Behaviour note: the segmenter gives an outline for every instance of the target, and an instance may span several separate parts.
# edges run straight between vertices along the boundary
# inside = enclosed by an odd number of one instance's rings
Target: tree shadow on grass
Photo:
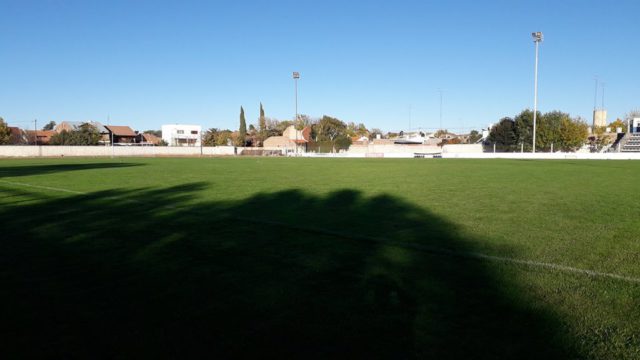
[[[198,183],[163,189],[100,192],[1,208],[5,235],[0,247],[0,279],[3,285],[2,337],[10,356],[40,355],[58,357],[179,357],[205,354],[227,357],[289,357],[322,358],[344,356],[363,358],[571,358],[577,356],[568,349],[552,312],[529,305],[513,279],[496,273],[488,263],[423,250],[443,248],[455,251],[473,251],[473,240],[461,236],[454,225],[430,213],[389,195],[366,197],[357,191],[343,190],[324,197],[293,191],[257,195],[241,202],[208,202],[190,206],[192,198],[207,185]]]
[[[6,177],[16,177],[48,174],[60,172],[84,170],[103,169],[139,166],[144,164],[136,163],[109,162],[107,163],[56,164],[37,165],[29,164],[18,166],[0,166],[0,179]]]

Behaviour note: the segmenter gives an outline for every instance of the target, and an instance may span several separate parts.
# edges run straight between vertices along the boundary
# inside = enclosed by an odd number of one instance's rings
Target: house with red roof
[[[138,135],[135,131],[128,126],[124,126],[106,125],[105,127],[110,133],[114,144],[131,144],[136,143],[136,139]]]

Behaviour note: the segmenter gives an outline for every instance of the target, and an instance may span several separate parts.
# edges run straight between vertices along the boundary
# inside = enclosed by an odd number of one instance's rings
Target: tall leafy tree
[[[205,132],[203,139],[204,146],[224,146],[229,145],[229,141],[232,137],[232,131],[228,130],[220,130],[216,128],[212,128]]]
[[[48,131],[53,130],[56,125],[56,123],[55,121],[51,121],[42,127],[43,130]]]
[[[474,144],[479,141],[482,137],[482,134],[478,131],[476,130],[472,130],[470,133],[468,138],[467,141],[470,144]]]
[[[297,122],[296,120],[293,124],[297,130],[303,130],[305,127],[313,125],[313,121],[310,116],[309,116],[305,114],[299,114],[298,117]]]
[[[353,122],[349,122],[347,125],[347,132],[349,136],[369,136],[369,132],[365,125],[363,123],[359,123],[357,124]]]
[[[516,115],[514,119],[515,123],[516,143],[517,147],[518,146],[522,145],[524,151],[528,152],[532,150],[533,132],[533,111],[529,109],[524,109],[520,114]],[[537,112],[537,123],[542,117],[540,112]],[[539,129],[536,130],[539,132]]]
[[[247,131],[245,115],[243,107],[241,105],[240,114],[240,120],[238,136],[237,141],[237,145],[240,146],[244,146],[245,144],[246,137]]]
[[[351,143],[351,139],[348,135],[347,125],[339,119],[324,115],[314,126],[314,133],[318,142],[328,144],[333,152],[340,149],[345,149],[349,147]]]
[[[506,117],[502,119],[501,118],[500,122],[492,127],[488,138],[489,142],[496,145],[496,149],[500,151],[511,151],[515,149],[516,141],[515,123],[514,120],[508,117]]]
[[[561,141],[562,121],[566,119],[570,119],[569,115],[560,111],[552,111],[542,115],[537,123],[536,136],[536,147],[538,151],[550,151],[553,143],[554,152],[556,151],[560,145]]]
[[[576,151],[585,144],[588,136],[588,125],[579,118],[573,119],[568,116],[561,118],[560,127],[560,134],[557,146],[554,145],[554,150],[560,150],[566,152]]]
[[[159,138],[162,138],[162,131],[160,130],[146,130],[142,133],[149,134],[150,134],[154,135]]]
[[[10,141],[11,135],[11,131],[9,127],[2,117],[0,117],[0,145],[8,144]]]
[[[55,145],[98,145],[100,140],[100,134],[95,126],[89,123],[85,123],[80,126],[77,130],[69,131],[65,130],[51,137],[50,144]]]
[[[627,126],[624,121],[618,118],[616,120],[612,122],[608,125],[611,129],[611,131],[616,132],[618,128],[621,128],[622,132],[625,133],[628,131]]]

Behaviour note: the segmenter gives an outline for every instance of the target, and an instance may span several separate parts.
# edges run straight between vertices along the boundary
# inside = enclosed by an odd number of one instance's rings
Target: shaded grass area
[[[337,180],[329,191],[295,190],[287,178],[258,187],[248,196],[222,196],[221,175],[201,176],[172,165],[167,168],[182,184],[113,189],[119,182],[110,180],[111,189],[90,191],[85,195],[61,194],[0,184],[0,200],[4,239],[0,244],[0,277],[4,290],[1,332],[9,356],[42,355],[65,357],[189,356],[203,352],[223,356],[299,356],[319,358],[342,356],[383,358],[638,358],[640,345],[638,334],[638,286],[580,276],[432,254],[392,243],[365,241],[362,235],[467,252],[490,250],[501,254],[528,255],[519,242],[495,242],[488,233],[471,235],[461,219],[451,220],[456,205],[438,212],[440,199],[416,192],[410,179],[394,191],[369,179],[361,188],[349,187],[350,179]],[[130,171],[134,168],[102,166],[75,172],[63,167],[32,172],[30,180],[65,178],[70,174],[80,183],[83,173],[102,174],[106,171]],[[407,198],[407,193],[432,202],[417,204]],[[251,179],[258,165],[242,174]],[[339,161],[334,174],[346,171]],[[490,173],[477,172],[476,176],[491,177]],[[454,187],[457,177],[443,188]],[[314,231],[327,228],[334,233]],[[249,183],[242,176],[235,181]],[[150,167],[157,163],[144,161]]]
[[[62,172],[74,171],[93,170],[131,167],[143,165],[139,163],[111,162],[74,163],[66,164],[54,163],[48,164],[44,164],[8,166],[0,166],[0,178],[18,177],[38,175],[44,175]]]
[[[304,204],[322,221],[348,229],[352,219],[366,217],[388,236],[402,231],[431,244],[466,248],[469,241],[455,237],[455,226],[390,196],[367,198],[352,190],[344,190],[323,198],[292,191],[261,195],[240,203],[211,203],[181,208],[181,203],[204,185],[190,183],[180,187],[130,192],[110,191],[43,201],[36,205],[38,217],[31,206],[4,209],[2,216],[12,216],[8,240],[1,245],[4,291],[4,336],[14,354],[37,353],[60,356],[129,355],[183,356],[205,351],[221,355],[271,355],[317,357],[344,355],[404,358],[431,356],[439,358],[482,357],[565,357],[571,353],[564,346],[553,315],[541,308],[534,311],[521,306],[512,293],[505,297],[502,287],[514,285],[496,275],[481,262],[451,260],[398,247],[290,229],[286,226],[259,224],[237,219],[258,212],[287,211],[287,204]],[[286,218],[296,224],[295,213],[286,213]],[[31,196],[22,190],[19,196]]]

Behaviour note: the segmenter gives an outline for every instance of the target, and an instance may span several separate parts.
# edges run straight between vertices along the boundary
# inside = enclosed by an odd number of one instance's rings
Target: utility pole
[[[297,91],[298,87],[297,86],[298,80],[300,77],[300,73],[298,72],[293,72],[294,85],[295,89],[295,119],[294,123],[295,137],[295,154],[297,157],[298,153],[298,135],[296,126],[297,124],[299,115],[298,114],[298,98]]]
[[[533,134],[532,149],[532,153],[536,153],[536,131],[537,109],[538,83],[538,61],[539,47],[539,43],[543,41],[543,32],[534,32],[532,34],[533,40],[535,44],[535,57],[534,80],[534,99],[533,122]]]
[[[443,106],[443,92],[440,88],[439,90],[440,98],[440,102],[439,121],[439,130],[442,130],[443,128],[442,120]]]
[[[110,141],[111,151],[111,158],[114,158],[114,154],[113,139],[113,132],[111,129],[107,129],[109,130]],[[108,123],[110,127],[110,116],[108,113]]]
[[[34,143],[37,147],[38,144],[37,133],[37,119],[34,119]]]
[[[596,111],[597,107],[597,102],[598,86],[598,82],[599,80],[597,76],[594,77],[595,83],[594,101],[594,109],[593,107],[594,112]]]

